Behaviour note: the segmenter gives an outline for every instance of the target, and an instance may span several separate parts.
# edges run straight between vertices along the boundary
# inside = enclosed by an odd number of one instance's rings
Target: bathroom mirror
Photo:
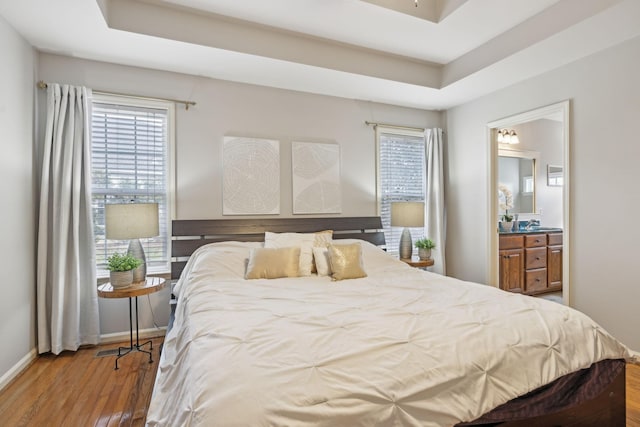
[[[505,150],[499,150],[498,163],[498,197],[500,214],[507,210],[513,214],[531,214],[536,212],[536,153],[527,151]]]

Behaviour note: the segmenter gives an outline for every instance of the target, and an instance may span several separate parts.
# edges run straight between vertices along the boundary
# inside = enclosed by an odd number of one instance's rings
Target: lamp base
[[[133,270],[133,282],[135,283],[144,281],[146,278],[146,259],[144,251],[141,243],[139,239],[132,239],[129,243],[127,254],[132,256],[143,261],[140,266]]]
[[[408,228],[404,228],[400,239],[399,250],[399,255],[400,259],[412,259],[412,240],[410,232]]]

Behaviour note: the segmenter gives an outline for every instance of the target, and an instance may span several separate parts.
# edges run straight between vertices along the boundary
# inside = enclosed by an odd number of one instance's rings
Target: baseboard
[[[130,331],[124,331],[122,332],[107,334],[102,334],[100,337],[100,344],[105,344],[128,341],[130,340]],[[166,331],[167,327],[161,327],[157,328],[153,328],[145,329],[139,331],[139,339],[146,339],[165,336]],[[135,339],[135,330],[134,332],[134,341]]]
[[[15,378],[33,362],[37,357],[37,350],[38,349],[34,348],[19,361],[0,378],[0,390],[4,389],[11,381]]]

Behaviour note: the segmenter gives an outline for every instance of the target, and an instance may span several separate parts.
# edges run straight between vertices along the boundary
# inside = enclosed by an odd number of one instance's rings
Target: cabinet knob
[[[537,277],[535,281],[537,282],[540,282],[540,279],[538,278]]]
[[[540,257],[536,257],[536,260],[540,260]]]

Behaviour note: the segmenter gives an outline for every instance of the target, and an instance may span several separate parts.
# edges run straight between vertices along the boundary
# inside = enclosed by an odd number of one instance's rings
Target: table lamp
[[[399,246],[399,255],[401,259],[411,259],[412,255],[412,240],[409,227],[424,227],[424,202],[406,202],[391,202],[391,226],[405,227],[402,233]]]
[[[159,233],[158,203],[129,203],[127,204],[105,204],[105,213],[106,238],[116,240],[129,240],[129,244],[127,252],[129,255],[142,260],[142,264],[133,271],[133,282],[139,282],[144,281],[146,277],[146,258],[143,248],[139,239],[143,238],[156,237]]]

